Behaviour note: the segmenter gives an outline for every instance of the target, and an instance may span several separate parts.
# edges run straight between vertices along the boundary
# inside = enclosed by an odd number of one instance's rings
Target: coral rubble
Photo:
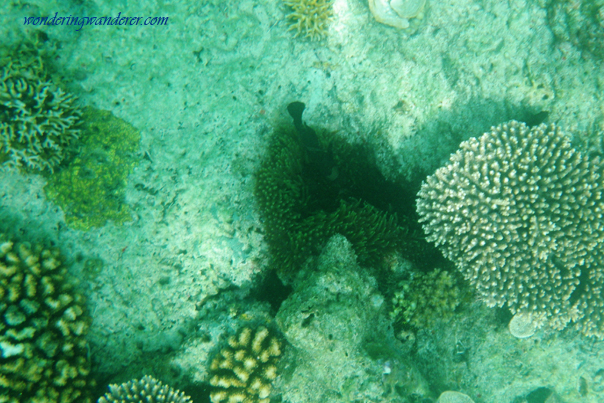
[[[169,386],[163,384],[155,378],[147,375],[139,380],[134,380],[118,385],[114,384],[109,386],[109,392],[107,393],[98,400],[98,403],[137,403],[141,402],[172,403],[187,403],[191,402],[190,396],[185,395],[183,391],[176,390]]]
[[[284,0],[284,2],[292,11],[287,17],[291,22],[290,30],[296,31],[295,36],[304,36],[313,40],[317,40],[325,36],[332,14],[332,0]]]
[[[588,53],[600,60],[604,59],[604,0],[580,1],[551,0],[548,5],[548,21],[551,28],[558,40],[570,42],[579,49]]]
[[[31,402],[62,403],[77,402],[88,403],[92,401],[89,392],[95,383],[89,378],[90,366],[87,344],[84,337],[88,328],[88,321],[84,313],[84,298],[65,282],[66,269],[61,263],[58,252],[29,244],[14,242],[0,234],[0,314],[3,320],[0,326],[0,384],[2,392],[2,402],[11,403]]]
[[[271,390],[271,383],[277,378],[277,363],[282,353],[282,344],[276,336],[264,325],[254,329],[247,327],[242,328],[237,335],[229,336],[227,344],[212,360],[209,369],[210,378],[209,382],[213,389],[211,393],[211,399],[213,403],[238,403],[242,402],[251,403],[268,403]]]
[[[435,174],[427,178],[418,195],[417,208],[429,240],[436,243],[447,257],[452,260],[476,289],[488,306],[508,306],[513,313],[531,313],[535,321],[548,324],[557,329],[564,328],[569,321],[577,322],[583,334],[604,337],[604,197],[603,167],[598,160],[590,160],[572,147],[569,138],[559,127],[542,125],[531,128],[522,123],[513,121],[493,128],[482,136],[461,143],[460,150],[451,156],[449,164],[437,170]]]

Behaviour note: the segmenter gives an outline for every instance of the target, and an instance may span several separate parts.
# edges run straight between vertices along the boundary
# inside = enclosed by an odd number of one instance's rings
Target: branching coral
[[[107,393],[98,400],[98,403],[138,403],[143,402],[166,403],[187,403],[191,402],[190,397],[185,395],[182,391],[176,390],[169,386],[163,384],[155,378],[148,375],[139,380],[132,380],[126,383],[119,385],[110,385]]]
[[[429,261],[424,257],[435,251],[420,237],[421,228],[415,224],[416,216],[411,205],[412,197],[405,187],[386,180],[372,161],[366,150],[345,143],[335,137],[323,148],[331,150],[338,174],[337,178],[332,179],[312,167],[296,134],[286,131],[277,131],[271,142],[266,157],[257,173],[255,192],[264,220],[266,235],[273,257],[273,264],[282,273],[288,273],[301,267],[302,263],[312,255],[318,253],[330,237],[336,234],[342,234],[351,242],[361,263],[378,268],[389,253],[400,251],[405,257],[421,264]]]
[[[33,402],[44,402],[48,403],[91,402],[90,392],[93,382],[89,377],[90,365],[85,335],[89,326],[84,312],[83,297],[72,289],[65,280],[66,269],[62,266],[58,252],[25,243],[16,243],[0,234],[0,315],[2,319],[0,326],[0,377],[1,401],[8,403]]]
[[[7,62],[0,69],[0,166],[11,167],[24,167],[40,171],[53,171],[66,155],[66,151],[79,134],[78,125],[81,113],[75,103],[75,97],[66,93],[51,81],[48,80],[40,59],[25,59]]]
[[[555,125],[530,128],[523,124],[513,121],[492,129],[479,138],[473,138],[462,143],[458,152],[451,156],[449,164],[437,170],[422,186],[417,203],[417,208],[429,240],[435,242],[447,257],[453,261],[489,306],[507,306],[515,313],[529,313],[559,329],[565,327],[569,321],[577,322],[584,334],[604,337],[604,181],[603,168],[598,160],[592,161],[571,147],[569,138]]]
[[[268,328],[261,326],[254,330],[248,327],[243,328],[237,335],[229,337],[228,343],[212,360],[209,368],[210,378],[210,384],[213,388],[211,399],[213,403],[268,403],[271,390],[271,382],[277,378],[277,363],[282,353],[282,345],[278,338],[272,334]]]
[[[312,40],[317,40],[323,37],[326,33],[328,25],[332,16],[332,0],[284,0],[285,4],[293,10],[287,17],[291,22],[290,30],[296,30],[296,37],[303,36],[310,38]]]

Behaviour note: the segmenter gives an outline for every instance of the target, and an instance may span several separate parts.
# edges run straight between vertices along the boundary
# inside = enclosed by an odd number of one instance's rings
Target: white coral
[[[378,22],[401,29],[405,29],[409,28],[409,19],[420,17],[424,9],[426,0],[369,0],[369,7],[374,17]]]

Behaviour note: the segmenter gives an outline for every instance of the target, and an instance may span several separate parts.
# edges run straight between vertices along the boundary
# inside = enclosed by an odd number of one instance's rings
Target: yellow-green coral
[[[304,36],[316,41],[326,35],[327,28],[333,14],[332,7],[332,0],[284,0],[284,3],[293,10],[287,17],[291,22],[290,30],[296,30],[295,37]]]
[[[4,403],[50,403],[91,402],[90,391],[94,385],[89,376],[90,364],[85,334],[88,328],[88,321],[84,313],[84,299],[64,279],[66,271],[60,260],[59,252],[38,246],[33,247],[26,243],[15,243],[0,233],[0,332],[0,401]]]
[[[419,328],[433,326],[436,320],[450,317],[459,303],[461,294],[455,280],[450,273],[438,269],[426,274],[418,273],[410,280],[400,282],[392,300],[393,309],[390,314],[391,318],[394,322],[405,323]]]
[[[248,327],[243,328],[236,336],[229,337],[227,346],[222,349],[212,360],[209,368],[210,378],[210,384],[213,389],[210,396],[213,403],[268,403],[271,390],[271,383],[277,376],[277,362],[281,355],[281,342],[263,325],[254,330]]]
[[[108,112],[88,107],[84,109],[80,150],[66,167],[49,178],[45,190],[48,197],[63,208],[67,223],[78,229],[87,229],[104,225],[109,220],[119,224],[131,219],[128,205],[124,201],[126,180],[136,162],[135,153],[140,143],[140,133],[132,126]]]

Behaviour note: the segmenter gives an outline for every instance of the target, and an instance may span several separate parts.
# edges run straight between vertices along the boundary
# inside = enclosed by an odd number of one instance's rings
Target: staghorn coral
[[[210,384],[213,388],[210,396],[213,403],[223,402],[228,403],[268,403],[272,382],[277,376],[277,362],[281,355],[281,342],[263,325],[254,330],[245,326],[237,335],[229,336],[228,343],[212,360],[209,368]]]
[[[165,403],[187,403],[191,402],[190,397],[184,394],[184,392],[176,390],[169,386],[163,384],[155,378],[147,375],[139,380],[132,380],[126,383],[119,385],[114,384],[109,386],[109,392],[100,398],[97,403],[140,403],[144,402]]]
[[[313,40],[318,40],[326,34],[327,28],[333,13],[332,8],[332,0],[284,0],[285,4],[293,10],[287,17],[291,22],[290,30],[296,30],[295,37],[304,36]]]
[[[39,171],[53,171],[64,158],[68,149],[79,134],[78,126],[81,113],[75,102],[75,97],[66,93],[48,79],[41,58],[23,57],[8,61],[0,69],[0,166],[8,167],[27,168]]]
[[[86,403],[92,401],[89,392],[95,383],[89,378],[90,365],[85,337],[88,327],[88,321],[84,313],[83,297],[72,289],[65,281],[66,270],[61,264],[58,252],[23,243],[15,243],[0,234],[0,315],[2,319],[0,326],[0,384],[2,392],[2,402],[10,403],[29,402],[61,403],[78,402]]]
[[[449,164],[439,169],[425,181],[418,195],[417,206],[428,240],[434,242],[476,288],[488,306],[508,306],[513,313],[530,313],[537,322],[548,322],[553,328],[562,329],[570,321],[576,322],[584,334],[604,337],[604,299],[602,294],[604,285],[604,188],[602,168],[597,160],[591,161],[573,148],[567,136],[555,125],[530,128],[524,124],[513,121],[493,128],[479,138],[472,138],[460,144],[460,150],[451,156]]]

